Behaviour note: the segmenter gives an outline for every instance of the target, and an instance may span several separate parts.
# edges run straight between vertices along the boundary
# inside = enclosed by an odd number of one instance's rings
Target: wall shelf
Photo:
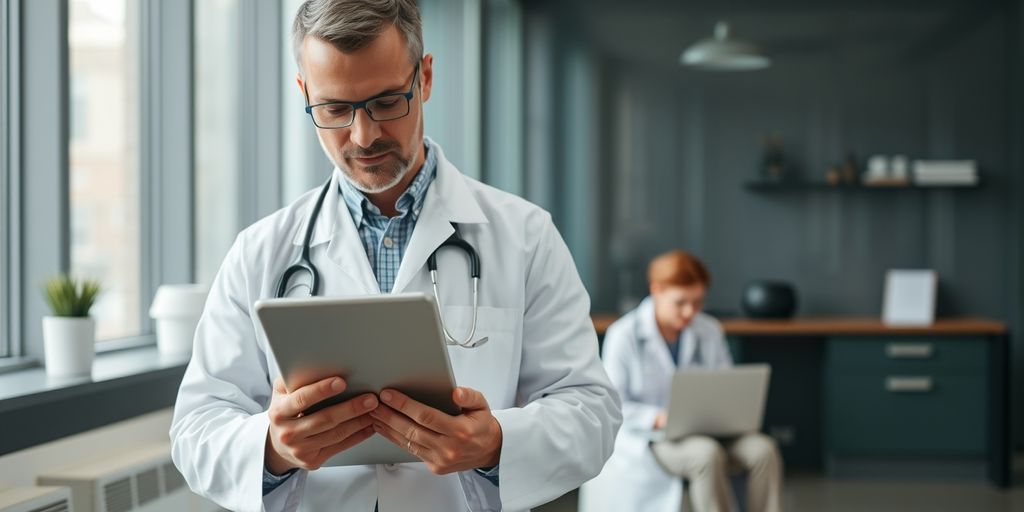
[[[838,184],[834,185],[823,181],[781,181],[777,182],[757,180],[744,182],[743,187],[747,190],[758,192],[812,191],[816,190],[837,191],[851,191],[856,190],[877,191],[923,190],[947,190],[974,189],[978,188],[980,184],[966,185],[925,185],[905,184],[893,185],[887,184],[883,185],[845,184]]]

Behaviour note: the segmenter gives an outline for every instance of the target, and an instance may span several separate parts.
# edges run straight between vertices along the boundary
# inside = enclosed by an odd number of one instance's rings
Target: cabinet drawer
[[[826,376],[826,422],[828,451],[834,456],[978,456],[985,455],[987,445],[989,409],[986,377],[978,376],[915,374],[860,375],[831,374]]]
[[[977,337],[909,337],[863,338],[851,337],[833,338],[828,341],[826,360],[828,370],[849,373],[860,373],[864,370],[881,373],[983,374],[988,365],[989,345],[986,339]]]

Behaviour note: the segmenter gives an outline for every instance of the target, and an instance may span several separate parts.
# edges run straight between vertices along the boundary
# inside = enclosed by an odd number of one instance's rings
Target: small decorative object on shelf
[[[842,184],[849,185],[857,184],[858,168],[857,161],[855,155],[851,152],[846,155],[840,167],[840,180]]]
[[[896,180],[908,181],[909,165],[909,159],[904,155],[896,155],[891,158],[889,169],[891,177]]]
[[[840,170],[838,165],[832,165],[827,169],[826,174],[826,178],[825,182],[829,185],[836,186],[840,184],[841,175]]]
[[[874,155],[868,159],[867,169],[862,176],[862,182],[865,187],[904,187],[909,185],[906,175],[906,168],[907,164],[906,157],[902,156],[896,156],[891,159],[884,155]]]
[[[89,313],[101,289],[100,284],[94,280],[80,281],[65,274],[50,279],[44,286],[44,295],[54,315],[43,317],[44,358],[47,376],[60,378],[90,376],[95,350],[95,322]]]
[[[791,172],[783,150],[782,141],[780,137],[774,135],[765,137],[763,144],[762,163],[761,176],[764,181],[771,182],[779,182],[791,178]]]

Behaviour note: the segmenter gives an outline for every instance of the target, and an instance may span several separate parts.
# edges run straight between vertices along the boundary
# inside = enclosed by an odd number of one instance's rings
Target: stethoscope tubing
[[[433,291],[441,322],[442,331],[448,343],[466,348],[476,348],[488,342],[488,337],[473,341],[477,326],[478,310],[478,299],[480,275],[480,259],[474,247],[460,236],[457,224],[452,223],[455,232],[428,256],[427,265],[430,275]],[[438,284],[437,251],[447,246],[457,248],[465,252],[469,259],[473,293],[473,313],[469,335],[463,340],[458,340],[449,332],[443,318]],[[278,284],[276,297],[281,298],[287,296],[290,290],[288,285],[294,275],[301,272],[306,272],[310,275],[309,296],[315,296],[319,294],[320,274],[310,257],[312,235],[324,201],[333,181],[329,179],[321,188],[307,225],[300,254],[299,261],[286,268]]]

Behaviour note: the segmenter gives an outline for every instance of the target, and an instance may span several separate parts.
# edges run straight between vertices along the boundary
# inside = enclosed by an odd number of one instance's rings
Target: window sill
[[[25,370],[39,365],[38,359],[33,357],[5,357],[0,359],[0,374]]]
[[[98,341],[95,346],[95,351],[97,355],[132,349],[155,346],[155,337],[152,334]],[[28,356],[23,357],[6,357],[0,358],[0,375],[14,372],[18,372],[43,366],[39,358]],[[3,392],[4,388],[0,387],[0,400],[6,396]],[[0,380],[1,387],[5,383]]]
[[[152,334],[142,334],[142,335],[104,340],[96,342],[95,351],[97,355],[106,353],[150,346],[156,346],[156,337]]]
[[[8,453],[164,408],[172,406],[188,359],[187,357],[166,357],[161,355],[154,345],[139,348],[130,348],[97,354],[91,376],[65,379],[48,378],[43,367],[37,365],[0,375],[0,425],[4,425],[5,436],[0,436],[0,455]]]

